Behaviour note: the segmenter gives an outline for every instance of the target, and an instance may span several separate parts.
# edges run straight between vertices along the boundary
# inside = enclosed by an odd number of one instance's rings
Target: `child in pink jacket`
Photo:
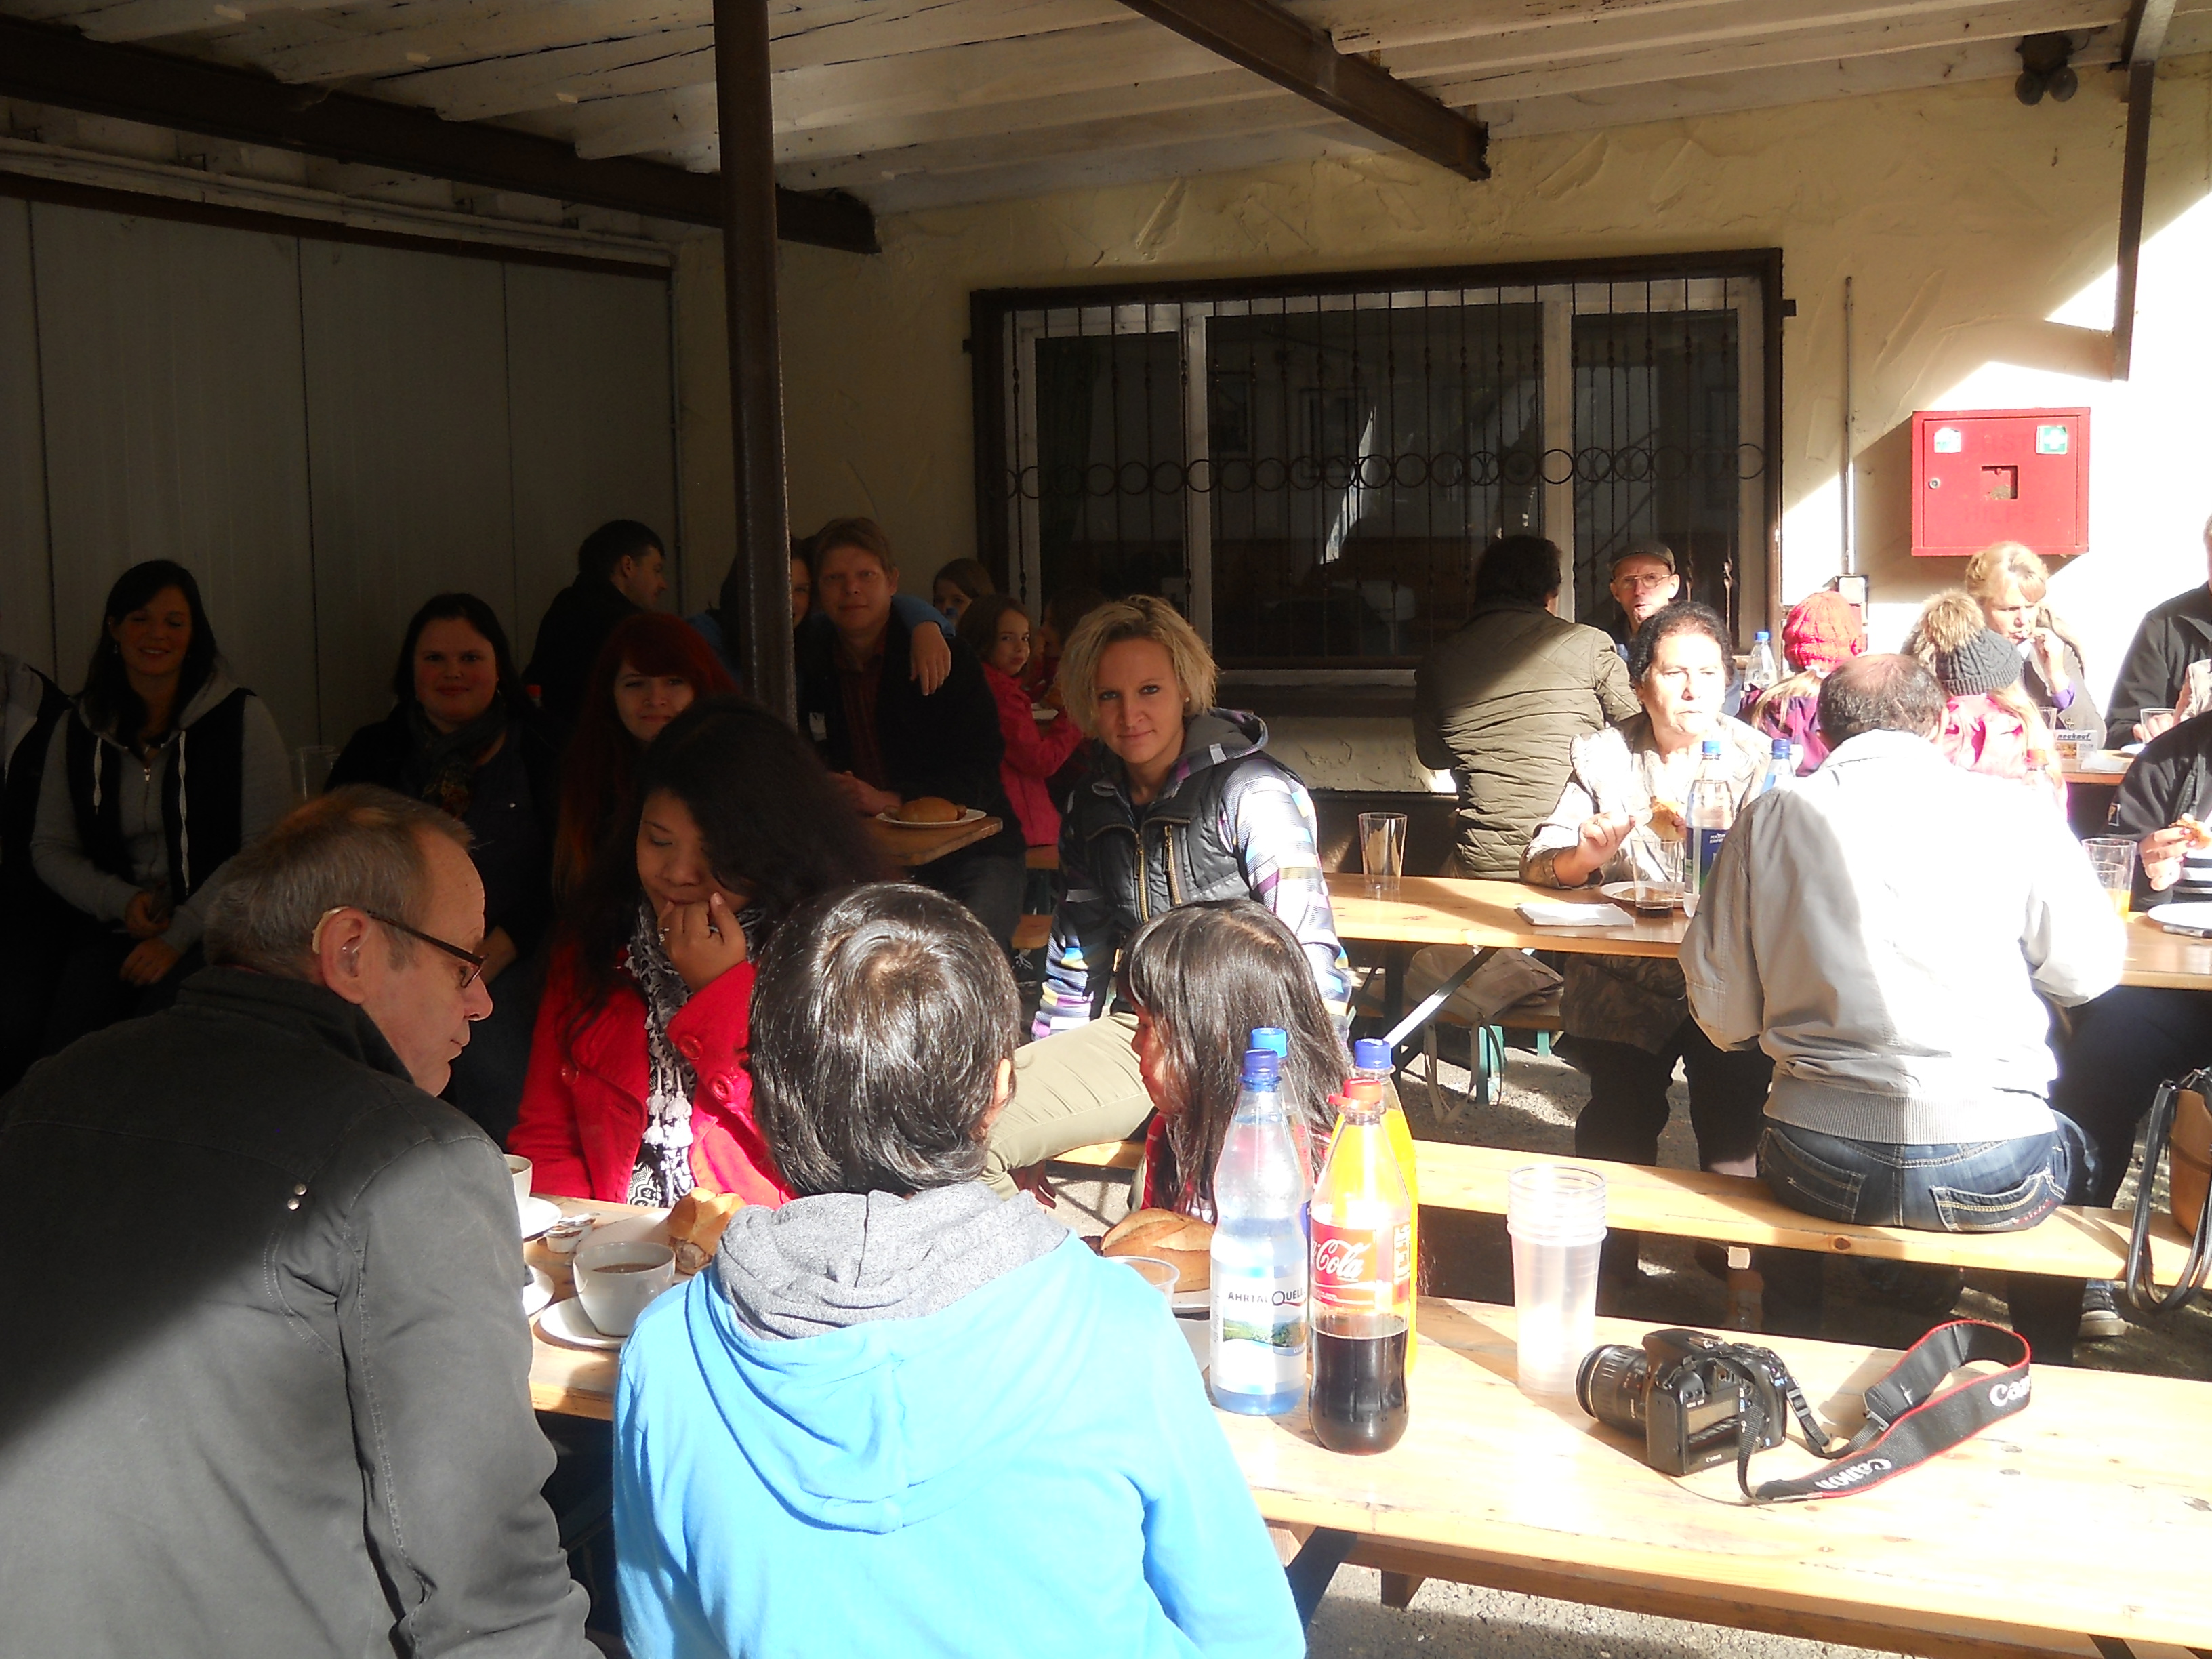
[[[1933,741],[1938,749],[1961,769],[2021,781],[2064,803],[2064,782],[2057,765],[2054,740],[2041,716],[2021,690],[2022,660],[2018,647],[1984,624],[1978,604],[1965,594],[1946,592],[1930,599],[1906,645],[1932,672],[1947,693],[1947,706]]]
[[[1041,724],[1033,711],[1030,693],[1020,679],[1031,650],[1031,621],[1013,599],[990,593],[971,600],[960,619],[957,635],[980,659],[997,703],[1005,747],[1001,765],[1002,781],[1029,848],[1057,848],[1060,821],[1046,782],[1065,765],[1082,741],[1081,733],[1063,710],[1055,713],[1048,724]]]

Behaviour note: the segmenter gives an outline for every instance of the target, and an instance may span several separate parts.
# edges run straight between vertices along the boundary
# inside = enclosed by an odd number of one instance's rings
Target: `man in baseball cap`
[[[1626,660],[1627,643],[1647,619],[1680,596],[1680,580],[1674,554],[1663,541],[1646,538],[1635,541],[1613,559],[1608,590],[1621,611],[1622,623],[1614,631],[1617,645]]]

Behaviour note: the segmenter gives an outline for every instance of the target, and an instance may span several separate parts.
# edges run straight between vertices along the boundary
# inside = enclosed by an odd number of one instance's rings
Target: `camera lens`
[[[1578,1369],[1576,1389],[1577,1401],[1585,1411],[1606,1425],[1631,1434],[1642,1432],[1650,1370],[1644,1353],[1638,1348],[1619,1344],[1601,1346],[1587,1355]]]

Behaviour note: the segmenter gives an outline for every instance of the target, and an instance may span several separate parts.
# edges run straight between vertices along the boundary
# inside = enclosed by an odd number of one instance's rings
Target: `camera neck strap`
[[[1795,1380],[1784,1371],[1779,1386],[1812,1450],[1834,1465],[1819,1474],[1750,1485],[1748,1462],[1765,1435],[1765,1413],[1755,1389],[1749,1392],[1739,1425],[1737,1473],[1744,1496],[1759,1504],[1838,1497],[1869,1488],[1908,1470],[2024,1408],[2030,1398],[2029,1348],[2023,1338],[1999,1326],[1979,1321],[1957,1321],[1936,1328],[1905,1352],[1896,1365],[1863,1395],[1865,1425],[1848,1440],[1830,1435],[1820,1426]],[[1943,1386],[1962,1366],[1983,1361],[1998,1364],[2002,1370]]]

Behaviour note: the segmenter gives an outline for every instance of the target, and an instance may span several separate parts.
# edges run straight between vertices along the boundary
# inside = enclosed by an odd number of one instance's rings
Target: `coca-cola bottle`
[[[1316,1438],[1328,1449],[1355,1454],[1381,1453],[1396,1444],[1407,1425],[1406,1361],[1410,1330],[1412,1273],[1412,1207],[1377,1100],[1335,1097],[1331,1102],[1341,1116],[1310,1209],[1312,1372],[1309,1397],[1310,1419]]]

